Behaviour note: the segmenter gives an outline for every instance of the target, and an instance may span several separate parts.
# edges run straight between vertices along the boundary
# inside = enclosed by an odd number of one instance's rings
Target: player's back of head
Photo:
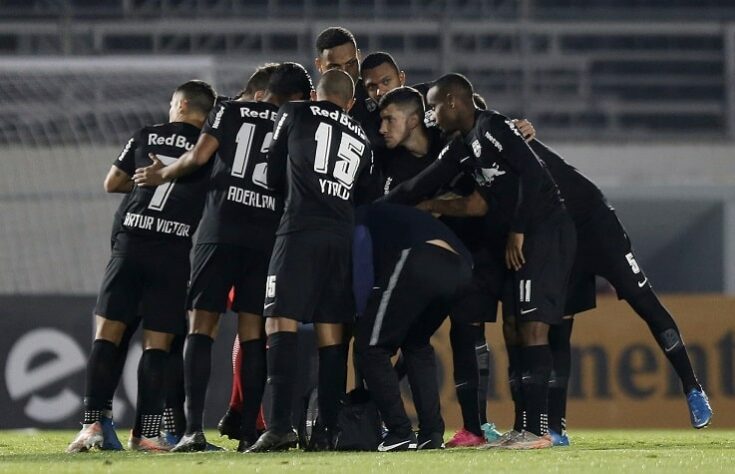
[[[379,106],[381,111],[385,109],[391,105],[395,105],[403,110],[408,115],[415,114],[423,118],[425,111],[425,106],[423,96],[415,88],[404,86],[392,90],[388,92],[380,99]]]
[[[320,100],[327,100],[336,104],[343,108],[348,108],[351,103],[354,96],[354,83],[350,75],[343,71],[334,69],[325,72],[321,77],[317,85],[317,98]]]
[[[190,80],[177,87],[174,92],[176,94],[181,94],[181,96],[187,103],[189,108],[193,111],[201,114],[207,116],[213,107],[217,96],[216,92],[210,84],[200,80]]]
[[[432,87],[437,89],[440,94],[452,94],[455,98],[471,102],[473,101],[474,90],[472,84],[464,75],[457,73],[450,73],[442,76],[434,82]]]
[[[275,70],[280,65],[277,63],[267,63],[258,67],[252,75],[248,79],[244,89],[236,96],[239,98],[241,97],[248,100],[253,100],[256,93],[260,91],[264,91],[267,89],[270,77]]]
[[[285,62],[276,66],[271,73],[268,82],[267,91],[277,97],[279,102],[285,102],[291,100],[308,100],[313,89],[313,84],[310,76],[304,67],[300,64],[292,62]]]
[[[365,71],[374,69],[384,64],[389,64],[398,74],[400,70],[395,60],[392,55],[386,52],[375,52],[367,55],[363,60],[361,64],[361,70],[364,75]]]
[[[357,47],[354,35],[348,30],[342,27],[329,27],[324,30],[317,36],[316,43],[316,47],[317,53],[321,54],[325,49],[331,49],[344,44],[350,43]]]

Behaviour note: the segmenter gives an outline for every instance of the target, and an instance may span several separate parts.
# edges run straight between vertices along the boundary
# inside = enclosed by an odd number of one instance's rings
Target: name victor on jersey
[[[125,217],[123,225],[130,228],[134,228],[182,237],[190,237],[190,225],[182,223],[145,215],[128,212]]]
[[[227,198],[228,201],[236,202],[248,206],[263,209],[267,209],[276,212],[276,198],[271,196],[263,195],[254,191],[249,190],[234,186],[230,186],[228,189]]]

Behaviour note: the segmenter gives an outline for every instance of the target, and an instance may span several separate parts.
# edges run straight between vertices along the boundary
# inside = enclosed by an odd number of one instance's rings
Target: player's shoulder
[[[236,100],[228,103],[227,107],[233,111],[239,117],[245,119],[260,119],[267,120],[274,122],[276,118],[279,108],[275,105],[268,102],[256,101],[244,101]]]

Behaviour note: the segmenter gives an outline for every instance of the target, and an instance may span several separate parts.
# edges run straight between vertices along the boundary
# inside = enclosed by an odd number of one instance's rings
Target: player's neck
[[[468,134],[474,127],[476,119],[476,113],[478,109],[472,109],[470,113],[465,114],[460,121],[460,125],[459,130],[463,136]]]
[[[174,117],[170,122],[179,122],[186,123],[201,129],[204,124],[204,119],[200,116],[195,116],[183,115],[179,114]]]
[[[428,154],[430,144],[428,135],[423,127],[419,126],[413,130],[403,145],[410,153],[418,157],[422,157]]]

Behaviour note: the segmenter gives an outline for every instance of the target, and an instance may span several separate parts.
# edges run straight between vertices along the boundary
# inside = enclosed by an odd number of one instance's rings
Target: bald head
[[[354,84],[350,75],[343,71],[334,69],[325,72],[321,77],[316,88],[317,100],[327,100],[339,106],[345,110],[349,110],[352,106],[354,94]]]

